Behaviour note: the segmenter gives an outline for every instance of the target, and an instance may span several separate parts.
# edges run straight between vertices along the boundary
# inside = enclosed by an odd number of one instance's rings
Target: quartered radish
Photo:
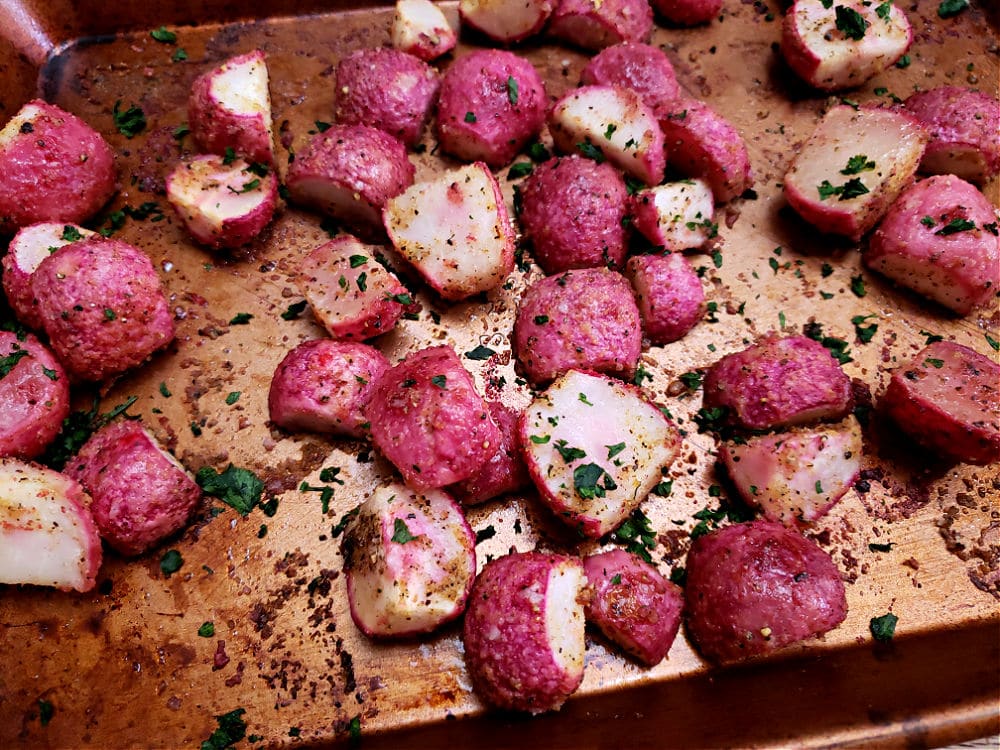
[[[354,510],[344,532],[342,547],[351,615],[356,625],[367,635],[374,637],[399,637],[429,632],[463,613],[476,571],[475,538],[458,504],[441,490],[415,491],[397,481],[378,488]]]
[[[717,234],[718,226],[713,222],[715,211],[713,192],[708,183],[701,178],[667,183],[638,191],[629,198],[629,211],[633,218],[632,225],[652,243],[671,251],[677,251],[700,248]]]
[[[232,58],[198,77],[193,84],[188,102],[188,123],[193,137],[200,148],[206,152],[223,155],[229,150],[251,162],[275,165],[268,70],[265,55],[260,49],[249,53]]]
[[[225,248],[232,249],[248,243],[262,231],[271,221],[278,203],[277,180],[272,171],[260,163],[250,164],[239,158],[232,160],[214,155],[201,155],[181,163],[167,178],[167,197],[193,238],[199,243],[215,249]]]
[[[917,171],[928,137],[922,126],[910,115],[885,109],[863,108],[857,110],[847,105],[838,105],[828,111],[793,160],[784,180],[784,192],[789,203],[803,218],[821,231],[844,235],[856,242],[875,225]]]
[[[548,26],[548,35],[584,49],[593,51],[624,42],[648,42],[653,28],[653,13],[647,0],[559,0]]]
[[[20,321],[32,329],[41,330],[42,324],[36,312],[30,279],[31,275],[42,261],[58,248],[77,240],[92,236],[96,233],[76,225],[59,222],[44,222],[23,227],[12,239],[2,260],[2,284],[9,303]]]
[[[740,494],[748,504],[760,508],[767,519],[791,526],[814,522],[826,514],[843,496],[856,480],[861,469],[862,437],[860,425],[852,415],[837,424],[753,437],[722,443],[719,451],[722,461]]]
[[[543,500],[557,517],[590,538],[597,538],[613,530],[637,507],[661,478],[661,471],[670,466],[680,449],[680,435],[672,422],[635,387],[597,374],[571,370],[559,378],[532,402],[521,418],[521,441],[531,475]]]
[[[913,40],[913,33],[905,12],[891,2],[858,2],[854,0],[839,0],[835,3],[825,0],[797,0],[786,13],[782,30],[781,51],[788,64],[797,75],[812,86],[827,91],[856,87],[893,65],[908,49]]]
[[[663,176],[665,165],[664,139],[655,115],[634,90],[608,86],[583,86],[567,93],[553,105],[548,117],[548,123],[556,148],[565,153],[580,152],[599,159],[606,159],[618,168],[650,185],[658,184]]]
[[[381,265],[375,258],[375,248],[362,243],[350,235],[341,235],[310,252],[302,261],[297,279],[299,287],[311,306],[315,315],[331,336],[338,339],[365,340],[392,330],[404,311],[404,307],[413,304],[412,298],[396,276]]]
[[[48,348],[31,334],[20,336],[12,332],[0,331],[0,456],[15,456],[29,459],[39,456],[59,433],[70,410],[70,395],[69,380],[63,367]]]
[[[90,499],[79,484],[63,474],[12,458],[0,458],[0,583],[53,586],[64,590],[89,591],[94,587],[102,558],[101,542],[89,509]]]
[[[510,554],[489,562],[475,580],[464,622],[463,637],[466,665],[477,694],[497,707],[536,714],[559,709],[580,684],[584,673],[585,639],[584,606],[588,598],[583,565],[578,558],[529,552]]]
[[[538,33],[552,14],[555,3],[551,0],[460,0],[458,8],[463,26],[468,26],[481,32],[492,40],[502,43],[516,42]]]
[[[416,183],[400,195],[388,201],[384,209],[384,223],[390,239],[399,252],[444,299],[459,300],[499,286],[513,268],[515,234],[507,213],[500,187],[486,164],[477,162],[445,173],[429,181]]]
[[[457,40],[457,35],[438,6],[430,0],[397,0],[390,32],[393,47],[427,61],[440,57],[455,47]]]
[[[643,324],[644,333],[651,343],[658,345],[677,341],[688,333],[702,318],[705,308],[704,291],[701,280],[689,261],[683,255],[673,253],[665,255],[637,255],[629,259],[624,272],[632,285]]]

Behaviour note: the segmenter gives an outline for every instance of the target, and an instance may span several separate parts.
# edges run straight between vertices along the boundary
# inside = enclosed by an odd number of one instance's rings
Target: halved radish
[[[0,583],[54,586],[64,590],[89,591],[94,587],[102,558],[102,547],[89,509],[90,499],[79,484],[63,474],[12,458],[0,458]]]
[[[661,470],[670,466],[680,449],[680,436],[674,424],[635,387],[600,375],[571,370],[559,378],[532,402],[522,416],[520,435],[529,470],[543,500],[559,519],[577,528],[585,536],[597,538],[613,530],[636,508],[661,478]]]
[[[636,192],[629,200],[629,210],[633,217],[633,226],[652,243],[671,251],[676,251],[699,248],[717,234],[717,225],[713,224],[714,212],[714,201],[712,189],[703,178],[663,184]]]
[[[457,40],[457,35],[438,6],[429,0],[397,0],[391,28],[391,40],[394,47],[426,61],[432,60],[443,55],[455,47]]]
[[[795,73],[809,84],[823,90],[830,91],[858,86],[895,63],[908,49],[913,39],[912,29],[904,11],[890,2],[858,2],[854,0],[839,0],[835,3],[825,0],[797,0],[785,15],[782,32],[781,49],[784,58]]]
[[[397,481],[378,488],[355,511],[345,529],[342,546],[351,614],[356,625],[367,635],[375,637],[398,637],[429,632],[463,613],[476,571],[475,538],[458,504],[444,492],[437,490],[417,492]]]
[[[665,255],[639,255],[631,257],[626,265],[625,274],[632,286],[643,323],[644,334],[654,345],[665,344],[681,339],[701,320],[705,309],[704,291],[701,280],[689,261],[682,254],[672,253]]]
[[[192,135],[199,147],[210,154],[225,155],[228,149],[252,162],[274,165],[274,153],[269,79],[265,56],[260,49],[232,58],[198,77],[193,84],[188,102],[188,121]]]
[[[19,338],[15,333],[0,330],[0,456],[13,456],[29,459],[39,456],[58,434],[70,409],[70,393],[69,380],[63,367],[48,348],[31,334]]]
[[[391,241],[399,252],[443,298],[450,300],[459,300],[499,286],[513,268],[515,234],[507,213],[500,187],[486,164],[477,162],[470,165],[446,172],[432,180],[414,184],[400,195],[388,201],[384,209],[384,223]]]
[[[558,710],[579,685],[584,673],[585,639],[584,605],[588,599],[583,565],[577,558],[528,552],[510,554],[489,562],[475,580],[464,622],[463,636],[466,664],[476,692],[486,701],[501,708],[537,713]]]
[[[96,233],[76,225],[57,222],[46,222],[23,227],[12,239],[2,260],[2,284],[9,303],[20,321],[32,329],[40,330],[43,324],[36,311],[30,280],[31,275],[42,261],[60,247],[76,240],[92,236]]]
[[[556,148],[565,153],[581,152],[589,156],[598,153],[620,169],[650,185],[657,184],[662,179],[665,166],[664,138],[654,113],[634,90],[608,86],[584,86],[571,91],[556,102],[547,118]]]
[[[653,28],[653,14],[648,0],[559,0],[548,27],[548,35],[584,49],[594,51],[625,42],[648,42]]]
[[[167,178],[167,197],[193,238],[200,243],[215,249],[225,248],[232,249],[248,243],[271,222],[278,202],[277,179],[267,167],[259,164],[251,165],[239,158],[227,163],[227,158],[214,155],[202,155],[180,164]]]
[[[852,415],[842,422],[832,425],[751,437],[744,440],[722,443],[719,457],[746,503],[761,509],[766,518],[790,526],[814,522],[823,516],[838,502],[857,479],[861,468],[862,438],[860,425]]]
[[[505,43],[520,41],[539,32],[551,15],[555,4],[550,0],[459,0],[459,11],[462,23],[481,32],[496,42]]]
[[[405,305],[413,304],[408,292],[395,275],[376,261],[374,248],[363,244],[350,235],[342,235],[315,249],[302,260],[297,282],[317,318],[332,336],[339,339],[364,340],[387,332],[392,329],[403,313]]]
[[[844,235],[856,241],[875,225],[915,174],[929,136],[913,116],[885,109],[862,108],[858,110],[846,105],[838,105],[829,110],[793,160],[784,180],[784,191],[789,203],[803,218],[821,231]]]

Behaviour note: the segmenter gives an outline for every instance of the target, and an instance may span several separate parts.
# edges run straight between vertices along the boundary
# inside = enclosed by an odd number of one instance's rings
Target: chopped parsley
[[[880,642],[888,642],[892,640],[898,620],[897,616],[890,612],[879,617],[871,618],[869,627],[873,637]]]
[[[621,442],[613,445],[608,445],[604,446],[608,449],[607,459],[612,459],[626,449],[626,442]]]
[[[884,2],[876,7],[876,15],[881,19],[888,22],[891,12],[891,2]]]
[[[477,121],[476,115],[472,111],[467,111],[464,116],[464,121],[467,123],[476,123]]]
[[[475,538],[475,542],[477,545],[482,542],[492,538],[496,535],[496,530],[492,524],[476,532]]]
[[[187,123],[182,123],[174,129],[173,133],[173,137],[177,140],[181,140],[190,133],[190,128]]]
[[[519,86],[517,81],[513,76],[509,76],[506,83],[508,99],[511,105],[516,106],[519,100]]]
[[[890,542],[885,544],[877,543],[869,543],[868,546],[869,550],[873,552],[890,552],[895,543]]]
[[[590,406],[594,405],[587,397],[585,393],[580,392],[578,395],[578,400],[583,403]]]
[[[234,405],[239,399],[241,395],[241,391],[235,391],[228,394],[225,399],[225,403],[228,405]]]
[[[939,359],[935,358],[927,358],[924,360],[924,364],[928,364],[937,369],[943,368],[944,364],[944,360]]]
[[[432,377],[431,380],[432,384],[439,388],[443,390],[447,388],[447,377],[443,374],[439,374]]]
[[[245,712],[244,708],[238,708],[227,713],[215,716],[218,726],[206,740],[202,742],[200,750],[226,750],[244,738],[247,724],[242,717]]]
[[[112,113],[114,124],[118,131],[127,138],[130,139],[137,135],[145,129],[147,124],[143,110],[139,107],[133,104],[127,110],[121,111],[121,100],[115,102]]]
[[[853,294],[861,299],[866,296],[867,292],[863,276],[860,274],[851,278],[851,283],[850,287]]]
[[[262,181],[258,178],[255,178],[245,183],[238,191],[230,186],[228,189],[235,194],[245,194],[259,187]]]
[[[205,638],[210,638],[214,636],[215,632],[215,627],[213,621],[205,621],[199,628],[197,632],[198,636]]]
[[[307,306],[307,300],[302,300],[299,302],[290,304],[280,316],[283,319],[289,321],[297,319],[305,310]]]
[[[854,361],[848,351],[848,343],[842,339],[824,335],[821,323],[811,322],[802,327],[804,335],[822,344],[841,365]]]
[[[316,129],[320,134],[328,130],[332,127],[331,123],[317,120],[313,122]]]
[[[413,304],[413,299],[409,294],[405,293],[401,293],[397,294],[394,294],[391,299],[396,302],[402,305],[409,305]]]
[[[160,560],[160,568],[165,577],[169,578],[173,574],[180,570],[183,564],[183,559],[179,551],[175,549],[171,549],[164,553]]]
[[[984,337],[991,348],[995,351],[1000,351],[1000,341],[994,338],[988,333],[984,333]]]
[[[533,320],[536,325],[543,325],[549,322],[549,317],[546,315],[536,315]]]
[[[620,585],[622,580],[621,574],[619,573],[613,576],[610,580],[610,585]]]
[[[833,274],[834,268],[828,263],[824,262],[821,267],[821,277],[826,278]]]
[[[99,401],[96,397],[90,411],[76,411],[69,414],[63,421],[61,431],[54,442],[50,444],[42,458],[43,464],[60,471],[89,438],[91,434],[124,413],[138,400],[136,396],[131,396],[105,414],[99,414]]]
[[[509,170],[507,176],[507,180],[514,180],[531,174],[533,170],[533,165],[529,162],[519,162],[512,165]]]
[[[27,350],[20,348],[19,344],[13,344],[16,348],[10,354],[0,358],[0,379],[6,377],[23,358],[31,356]]]
[[[612,123],[609,123],[606,128],[603,135],[605,139],[610,141],[614,133],[617,129],[616,125]]]
[[[951,18],[956,16],[970,6],[968,0],[943,0],[939,5],[937,11],[937,15],[943,19]]]
[[[867,156],[863,154],[851,156],[844,169],[840,170],[840,174],[847,175],[851,175],[858,174],[863,171],[869,171],[875,169],[876,163],[872,160],[868,160]]]
[[[236,467],[231,463],[221,474],[208,465],[203,467],[196,473],[196,481],[206,494],[216,497],[245,516],[259,503],[264,490],[264,484],[251,470]]]
[[[39,721],[41,726],[47,726],[53,717],[54,713],[54,708],[52,703],[44,699],[39,699],[38,703],[39,715]]]
[[[494,350],[484,345],[479,345],[470,351],[465,353],[465,358],[476,361],[485,361],[497,353]]]
[[[610,475],[601,467],[593,462],[576,467],[573,474],[574,482],[574,489],[581,498],[590,499],[604,497],[607,491],[615,490],[617,486]],[[601,482],[603,476],[603,484]]]
[[[908,68],[911,63],[911,59],[908,54],[904,54],[895,64],[896,68],[903,69]]]
[[[842,32],[846,38],[858,41],[864,38],[866,31],[870,25],[858,11],[845,6],[838,5],[835,9],[835,22],[836,28]]]
[[[652,563],[652,559],[649,551],[656,547],[656,534],[649,519],[640,509],[635,509],[611,535],[611,540],[616,543],[625,546],[626,550],[636,555],[648,563]]]
[[[528,437],[532,443],[540,445],[542,444],[546,444],[550,441],[551,437],[550,435],[546,435],[542,436],[538,435],[532,435]]]
[[[251,314],[244,312],[239,312],[229,321],[229,325],[247,325],[254,316]]]
[[[693,391],[697,390],[702,385],[702,375],[696,371],[683,373],[679,376],[679,380],[684,383],[684,384],[688,390]]]
[[[363,292],[367,291],[367,273],[363,271],[357,276],[356,283],[359,291]]]
[[[858,339],[862,344],[866,344],[871,341],[878,329],[877,323],[873,323],[866,326],[864,323],[868,320],[878,316],[872,315],[863,316],[859,315],[851,318],[851,322],[854,326],[856,335]]]
[[[394,519],[394,531],[390,541],[400,544],[405,544],[419,537],[414,535],[411,532],[405,521],[398,517]]]
[[[158,42],[169,44],[175,43],[177,39],[177,35],[173,32],[168,30],[164,25],[151,31],[150,36]]]
[[[65,225],[61,235],[61,239],[67,242],[72,242],[80,240],[83,236],[75,226],[71,225]]]
[[[859,178],[853,178],[842,185],[836,186],[832,185],[828,180],[824,180],[817,188],[820,199],[825,200],[834,195],[838,195],[838,201],[845,201],[869,193],[868,188],[863,184]]]
[[[975,229],[975,223],[969,220],[962,218],[953,218],[939,230],[935,231],[935,236],[946,236]]]
[[[184,48],[177,48],[171,56],[171,60],[174,62],[180,62],[184,61],[188,59],[188,54]]]
[[[585,458],[587,454],[581,449],[567,445],[567,440],[561,439],[556,441],[555,446],[565,463],[569,463],[575,460]]]
[[[602,151],[591,143],[585,141],[576,144],[577,149],[584,157],[592,159],[598,163],[602,163],[605,161],[605,157]]]

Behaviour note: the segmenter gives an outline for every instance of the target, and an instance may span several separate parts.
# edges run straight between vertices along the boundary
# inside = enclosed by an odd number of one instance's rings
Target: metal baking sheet
[[[283,433],[267,423],[266,393],[274,367],[297,342],[324,335],[307,312],[294,321],[280,315],[301,297],[293,281],[300,257],[328,238],[318,216],[289,207],[246,251],[220,256],[193,245],[172,216],[162,192],[164,175],[193,145],[174,137],[194,77],[230,56],[260,47],[268,56],[280,161],[333,116],[333,73],[338,59],[354,49],[387,43],[391,9],[316,2],[270,4],[270,17],[247,2],[4,3],[1,98],[5,119],[36,92],[84,118],[104,133],[118,153],[121,192],[93,226],[110,226],[110,211],[156,201],[165,219],[128,219],[115,235],[146,250],[159,270],[177,318],[178,337],[170,348],[100,393],[105,410],[137,395],[132,409],[191,470],[231,463],[257,471],[280,506],[272,518],[257,510],[244,518],[208,498],[184,534],[135,561],[108,553],[96,589],[87,596],[11,586],[0,589],[0,747],[188,747],[200,745],[216,727],[215,716],[243,707],[248,736],[238,747],[290,747],[350,741],[354,726],[366,747],[517,747],[819,747],[928,746],[995,732],[1000,722],[1000,480],[997,469],[936,463],[874,417],[865,437],[866,492],[852,490],[812,534],[834,557],[848,583],[849,618],[823,639],[793,647],[767,660],[724,671],[707,668],[681,632],[666,661],[649,670],[622,657],[597,635],[588,635],[584,686],[559,714],[531,719],[483,711],[464,670],[458,627],[403,643],[370,642],[349,620],[334,523],[391,470],[365,443]],[[756,200],[737,200],[721,210],[717,255],[696,255],[713,309],[685,340],[643,352],[647,389],[673,412],[685,435],[670,498],[650,497],[642,506],[659,535],[654,558],[664,572],[683,562],[695,511],[719,505],[709,486],[728,487],[714,468],[713,441],[691,422],[701,400],[677,379],[768,331],[798,332],[811,320],[849,342],[853,360],[844,369],[877,399],[890,369],[920,349],[929,331],[993,355],[985,335],[1000,339],[997,306],[960,320],[862,269],[858,246],[818,235],[788,211],[779,185],[790,158],[835,97],[820,96],[795,80],[777,54],[782,4],[728,0],[718,20],[694,30],[657,26],[652,40],[667,52],[686,91],[716,107],[744,133],[757,179]],[[425,346],[448,341],[461,354],[483,343],[500,354],[489,362],[463,360],[483,392],[523,406],[531,395],[517,380],[508,339],[517,299],[539,270],[514,271],[509,286],[451,306],[420,291],[421,313],[376,342],[392,361]],[[943,84],[973,85],[998,94],[997,28],[975,6],[951,21],[937,18],[935,1],[904,5],[917,33],[909,68],[893,68],[843,97],[861,103]],[[512,548],[587,551],[527,493],[469,511],[472,528],[497,531],[477,548],[481,563]],[[516,47],[538,67],[553,98],[575,86],[587,55],[543,40]],[[131,141],[116,132],[111,118],[114,102],[142,107],[149,126]],[[343,469],[327,514],[317,494],[296,489],[330,465]],[[891,610],[900,620],[891,645],[872,645],[868,620]],[[428,134],[425,152],[412,155],[419,179],[454,164],[437,153]],[[872,315],[880,328],[870,344],[855,341],[851,316]],[[170,548],[181,552],[184,566],[169,578],[160,571],[160,554]],[[178,33],[176,45],[159,43],[148,34],[163,23]],[[51,720],[41,722],[40,700],[53,706]],[[198,637],[199,626],[213,621],[214,637]],[[498,175],[510,202],[513,188],[502,169]],[[483,41],[464,37],[457,56]],[[868,544],[890,542],[891,552],[872,552]],[[852,293],[852,280],[861,276],[866,294]],[[93,394],[80,392],[77,404],[89,408]],[[253,316],[245,326],[231,322],[239,312]],[[996,180],[986,190],[997,205]],[[171,60],[179,46],[188,59]]]

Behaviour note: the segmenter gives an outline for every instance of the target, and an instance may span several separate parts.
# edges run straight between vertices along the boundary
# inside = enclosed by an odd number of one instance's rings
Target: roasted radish
[[[499,430],[486,404],[476,390],[471,377],[449,345],[420,350],[408,356],[404,361],[388,370],[377,380],[366,409],[374,444],[388,460],[394,464],[409,485],[419,488],[441,487],[470,478],[494,455],[501,443]]]
[[[44,101],[32,100],[23,106],[0,131],[0,235],[12,234],[20,228],[38,222],[80,223],[92,217],[115,193],[117,178],[113,151],[101,135],[80,118]]]
[[[753,431],[844,418],[853,404],[850,380],[828,350],[820,343],[804,336],[779,337],[772,333],[747,349],[723,357],[710,368],[704,379],[704,404],[708,409],[724,409],[728,422]]]
[[[907,435],[933,453],[950,459],[983,465],[1000,461],[1000,368],[995,361],[965,346],[941,340],[926,347],[912,360],[894,370],[880,405]]]
[[[250,162],[256,162],[271,166],[275,164],[268,72],[265,55],[260,49],[232,58],[198,77],[193,84],[188,102],[188,122],[194,140],[203,151],[223,156],[230,151]]]
[[[572,557],[528,552],[510,554],[489,562],[475,579],[464,622],[463,639],[466,664],[476,692],[484,701],[497,707],[536,714],[559,709],[581,683],[584,671],[586,580],[580,560]]]
[[[365,340],[391,331],[403,313],[404,308],[413,304],[412,298],[396,276],[376,260],[375,249],[348,235],[341,235],[309,253],[302,261],[297,279],[299,288],[310,304],[315,315],[331,336],[338,339]]]
[[[635,555],[618,549],[586,557],[584,567],[589,585],[594,591],[593,597],[586,609],[586,619],[597,627],[606,637],[645,664],[653,667],[665,658],[679,630],[684,599],[683,590],[662,576],[656,568]]]
[[[750,505],[760,508],[767,519],[791,526],[812,523],[826,514],[843,496],[856,480],[861,469],[862,437],[860,426],[852,415],[840,423],[754,437],[723,443],[719,451],[722,462],[744,500]]]
[[[514,352],[528,379],[535,384],[544,384],[571,368],[586,369],[629,377],[635,371],[641,351],[642,335],[640,315],[627,280],[619,273],[603,268],[573,270],[538,280],[526,291],[519,305],[513,333]]]
[[[558,518],[589,538],[597,538],[615,529],[644,499],[661,478],[661,471],[671,464],[680,449],[680,436],[674,424],[635,387],[600,375],[571,370],[559,378],[532,402],[521,418],[521,442],[531,476],[543,500]]]
[[[376,381],[390,365],[379,350],[365,344],[318,339],[304,342],[290,351],[276,368],[270,384],[268,403],[270,420],[284,429],[331,433],[358,438],[367,435],[367,419],[363,412]]]
[[[699,537],[693,543],[686,561],[685,603],[687,628],[699,650],[710,662],[729,663],[771,652],[798,641],[823,634],[839,625],[846,618],[847,606],[844,584],[832,557],[814,542],[779,524],[765,520],[725,527]]]
[[[996,234],[997,216],[988,200],[971,184],[953,175],[941,175],[928,178],[911,186],[890,206],[883,220],[872,236],[864,260],[865,264],[903,286],[912,289],[961,315],[967,315],[973,308],[991,301],[1000,289],[1000,243]]]
[[[653,26],[653,13],[647,0],[559,0],[548,27],[549,35],[586,50],[594,51],[625,42],[648,42]]]
[[[719,14],[723,5],[723,0],[651,0],[652,5],[657,14],[674,24],[691,26],[709,22]]]
[[[784,180],[784,191],[789,204],[808,222],[821,231],[843,235],[857,241],[874,226],[916,173],[928,138],[927,133],[913,116],[885,109],[862,108],[858,110],[846,105],[838,105],[828,111],[793,160]]]
[[[102,559],[101,543],[89,509],[90,499],[79,484],[63,474],[12,458],[0,458],[0,583],[41,585],[86,592],[93,588]]]
[[[460,0],[458,6],[462,24],[477,30],[496,42],[501,44],[520,41],[539,32],[551,16],[555,2],[551,0]]]
[[[457,35],[438,6],[430,0],[397,0],[391,28],[391,40],[395,48],[426,61],[430,61],[445,54],[455,47],[457,40]]]
[[[60,431],[64,419],[68,416],[70,404],[69,380],[62,366],[45,346],[30,334],[21,339],[13,333],[0,331],[0,456],[13,456],[29,459],[39,456]]]
[[[672,64],[660,48],[644,43],[624,42],[603,49],[591,59],[581,73],[581,83],[585,85],[599,85],[629,88],[637,92],[646,104],[655,112],[670,105],[680,92]]]
[[[259,163],[251,165],[241,159],[230,160],[214,155],[202,155],[181,163],[168,177],[166,185],[168,199],[192,236],[197,242],[214,249],[234,249],[251,241],[271,222],[278,202],[278,181],[269,168]]]
[[[415,491],[400,483],[394,482],[378,488],[354,511],[345,529],[342,547],[351,615],[355,623],[366,635],[374,637],[398,637],[427,633],[462,614],[476,573],[475,538],[458,504],[441,490]]]
[[[704,292],[700,278],[685,257],[679,254],[635,256],[629,259],[625,273],[632,285],[643,324],[644,333],[651,343],[658,345],[677,341],[688,333],[701,319],[705,311]]]
[[[42,323],[36,312],[30,277],[41,262],[60,247],[74,241],[94,236],[94,232],[75,225],[56,222],[44,222],[23,227],[12,239],[2,260],[2,284],[9,303],[19,320],[32,329],[41,330]]]
[[[653,112],[634,90],[608,86],[583,86],[567,93],[553,105],[548,117],[548,124],[556,147],[563,153],[581,152],[602,161],[606,159],[624,172],[650,185],[660,183],[665,167],[664,138]]]
[[[528,487],[531,483],[520,447],[518,425],[520,413],[498,402],[486,402],[491,415],[499,430],[500,441],[495,452],[485,463],[468,478],[447,488],[466,506],[475,505],[500,496]]]
[[[459,300],[499,286],[513,268],[515,233],[509,219],[500,187],[485,163],[478,162],[442,174],[429,181],[416,183],[396,197],[387,201],[384,210],[384,223],[391,242],[399,252],[445,300]]]
[[[652,243],[670,251],[678,251],[700,248],[717,234],[718,228],[713,219],[715,214],[713,191],[704,179],[693,179],[663,184],[636,192],[629,200],[628,204],[633,226]]]

